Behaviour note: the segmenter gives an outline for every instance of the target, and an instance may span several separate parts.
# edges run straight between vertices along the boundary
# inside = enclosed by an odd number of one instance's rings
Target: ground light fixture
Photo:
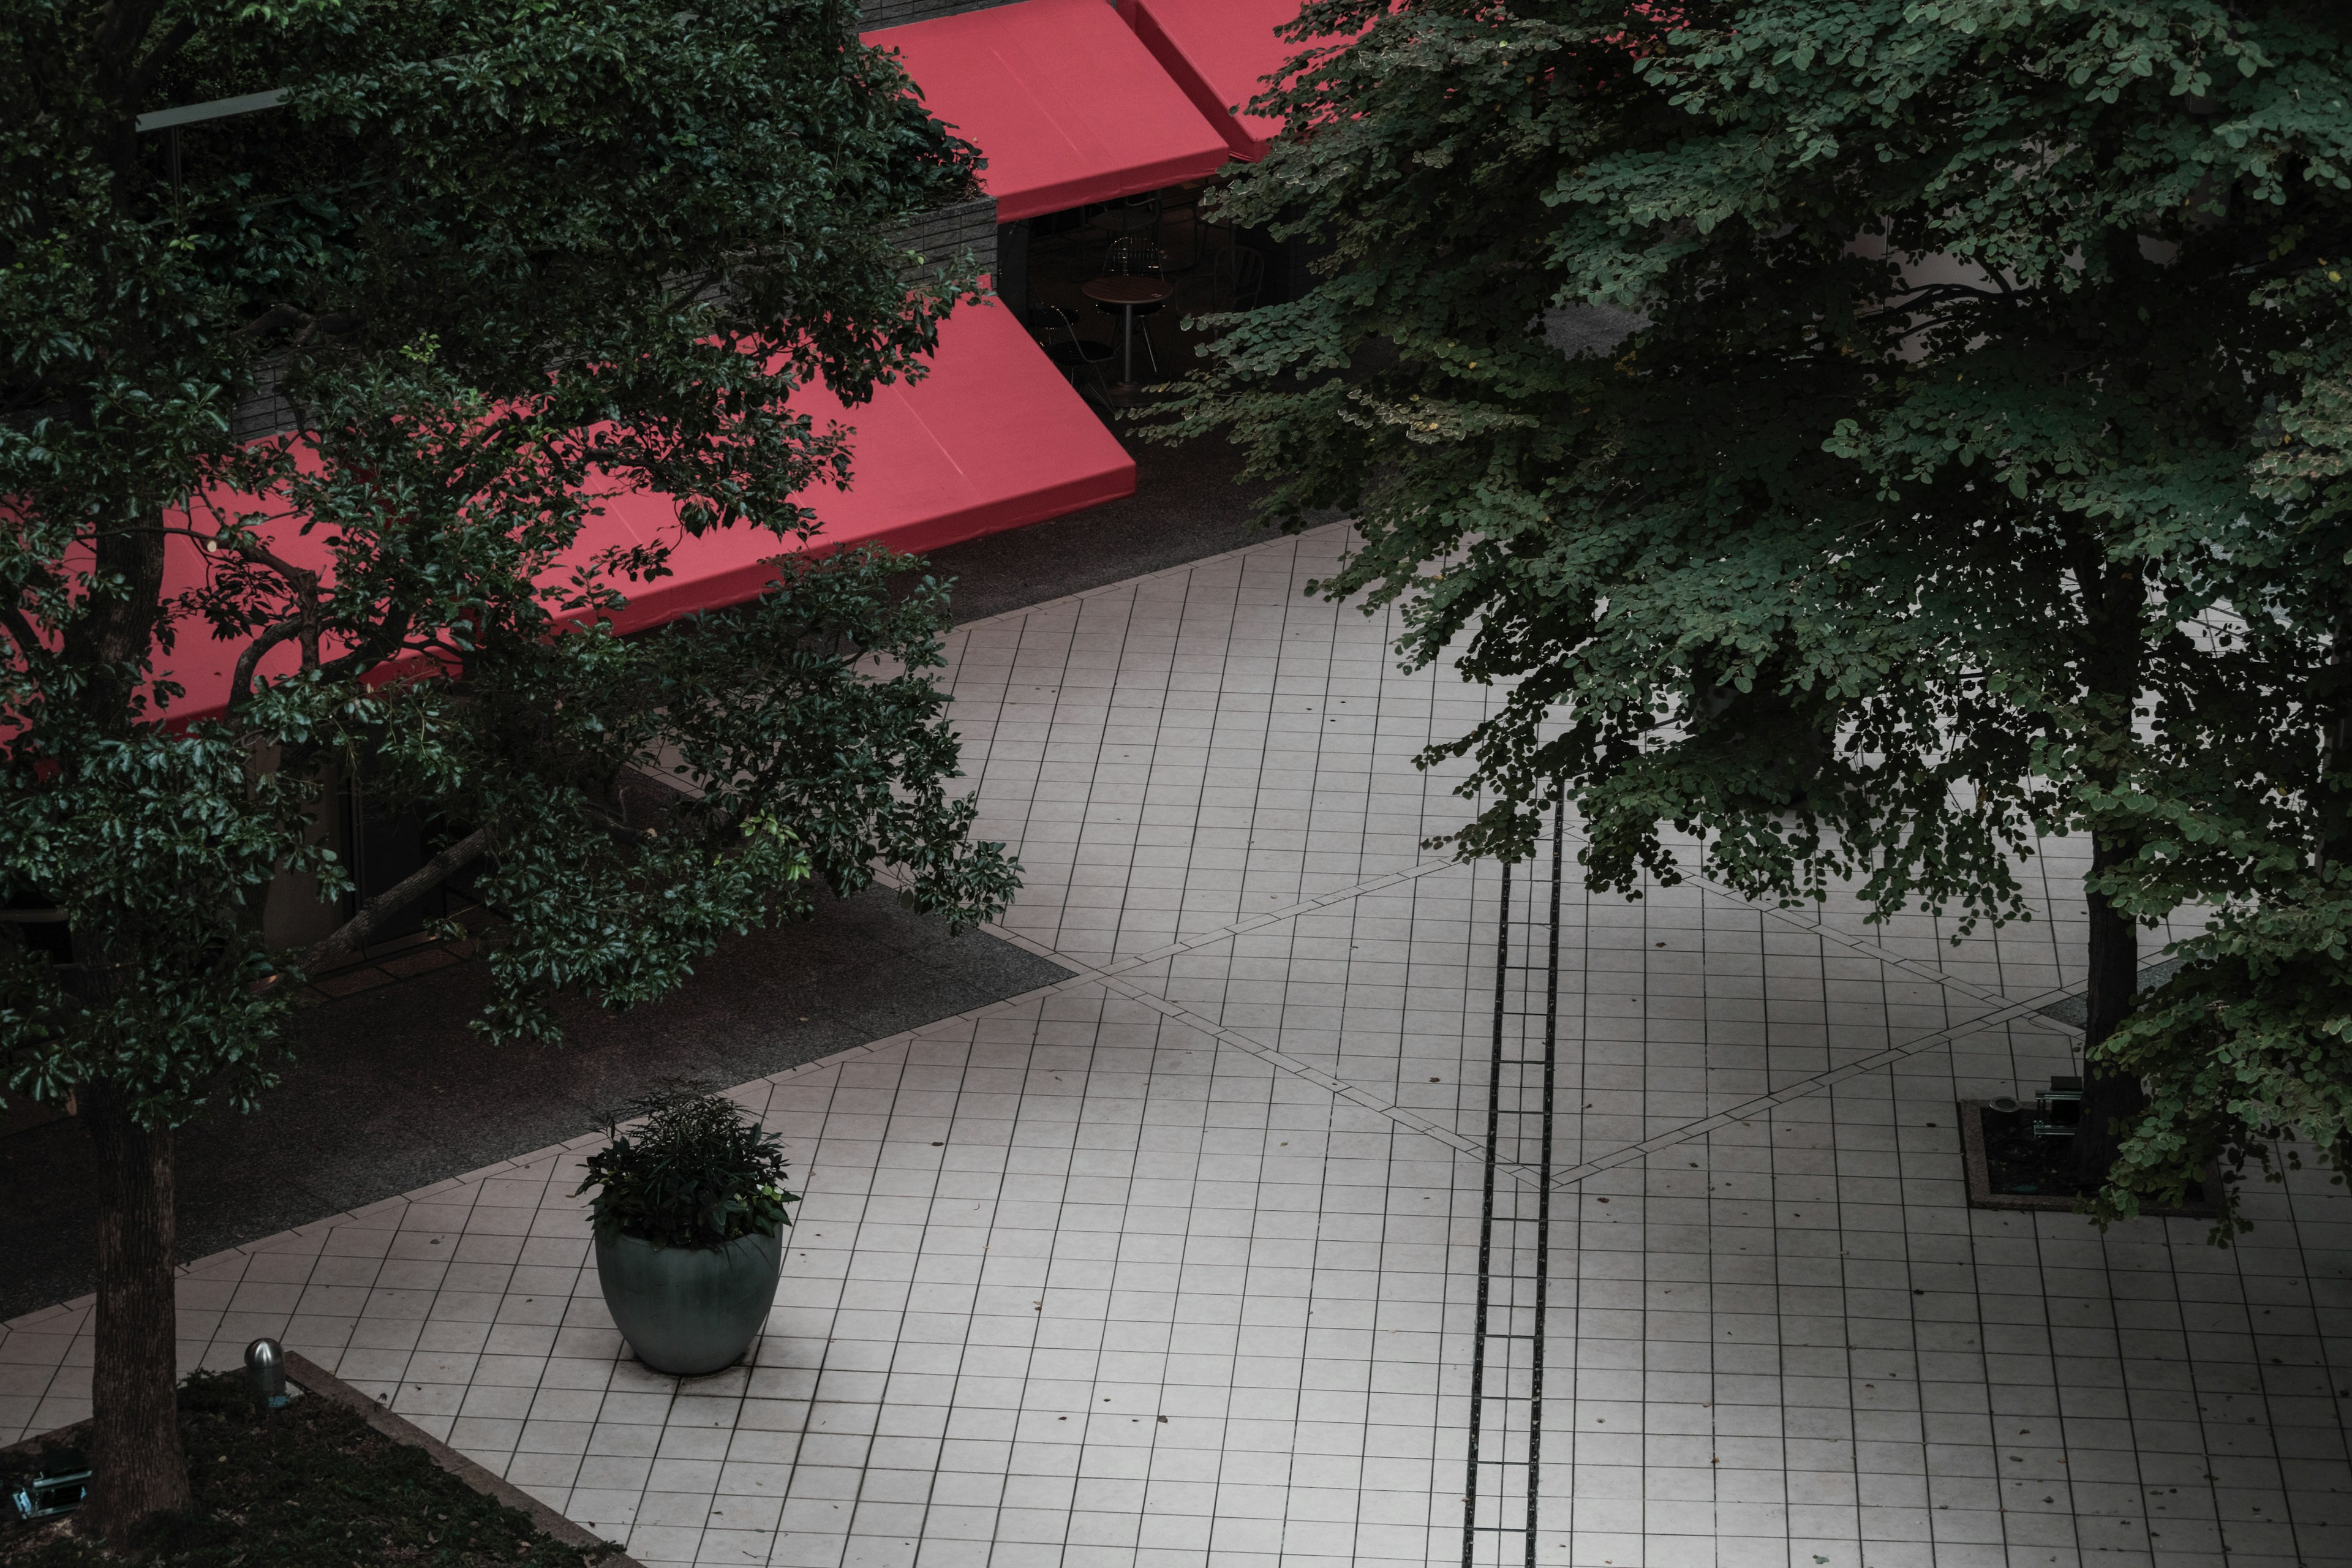
[[[282,1347],[274,1340],[263,1336],[255,1340],[247,1347],[244,1357],[248,1381],[257,1397],[268,1408],[283,1407],[289,1401],[288,1387]]]
[[[10,1495],[16,1516],[27,1521],[58,1516],[73,1511],[83,1500],[91,1473],[84,1456],[76,1448],[63,1448],[49,1454],[41,1469]]]

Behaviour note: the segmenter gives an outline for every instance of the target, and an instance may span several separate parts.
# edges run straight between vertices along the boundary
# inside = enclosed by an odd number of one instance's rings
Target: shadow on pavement
[[[981,931],[949,937],[943,923],[904,909],[888,891],[875,889],[845,900],[822,902],[816,919],[729,942],[677,995],[623,1015],[569,1006],[564,1046],[486,1046],[466,1026],[485,999],[481,965],[460,963],[313,1008],[296,1024],[296,1064],[254,1115],[210,1112],[180,1131],[178,1170],[180,1258],[191,1260],[580,1135],[655,1079],[694,1076],[728,1087],[1059,981],[1069,972]],[[89,1291],[94,1281],[92,1157],[79,1124],[68,1119],[0,1142],[0,1321]]]
[[[731,942],[677,995],[623,1016],[572,1008],[563,1047],[485,1047],[465,1026],[483,1003],[480,968],[458,964],[318,1007],[296,1028],[297,1064],[255,1115],[208,1114],[181,1131],[179,1157],[180,1257],[191,1260],[580,1135],[652,1079],[688,1075],[734,1085],[1057,981],[1066,971],[982,932],[954,938],[879,890],[821,907],[817,920]],[[1139,467],[1136,495],[1082,513],[934,552],[930,569],[955,578],[954,619],[970,622],[1242,547],[1267,536],[1248,524],[1254,490],[1233,483],[1241,456],[1219,439],[1171,447],[1143,444],[1118,430]],[[79,1125],[66,1120],[0,1140],[0,1321],[89,1291],[93,1282],[91,1156]]]

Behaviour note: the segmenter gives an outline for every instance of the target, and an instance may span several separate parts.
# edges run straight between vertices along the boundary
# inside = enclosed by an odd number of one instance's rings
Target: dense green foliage
[[[83,1522],[121,1542],[142,1515],[186,1503],[172,1419],[172,1130],[212,1099],[247,1106],[275,1075],[293,979],[353,947],[438,880],[466,869],[502,919],[491,936],[492,1037],[550,1037],[558,990],[623,1006],[676,986],[724,933],[808,909],[812,877],[847,892],[895,864],[919,906],[962,921],[1002,909],[1017,869],[945,793],[957,755],[930,683],[944,597],[936,584],[894,601],[889,558],[859,552],[793,566],[761,604],[627,639],[612,629],[629,595],[665,574],[673,545],[596,524],[603,499],[638,489],[674,497],[682,530],[761,529],[783,556],[810,539],[809,487],[852,482],[845,433],[792,412],[792,393],[818,377],[854,409],[878,382],[912,374],[971,278],[943,266],[910,292],[898,225],[973,191],[974,153],[925,113],[893,61],[857,44],[851,0],[719,0],[688,11],[640,0],[507,5],[437,0],[21,0],[0,14],[0,1083],[50,1101],[74,1095],[100,1154],[93,1489]],[[300,879],[333,900],[352,881],[318,825],[351,786],[383,817],[414,817],[438,852],[324,936],[278,918]],[[142,132],[140,116],[275,91],[277,105]],[[279,395],[294,417],[240,421]]]
[[[714,1247],[750,1235],[772,1236],[792,1223],[788,1207],[798,1196],[785,1188],[786,1165],[779,1136],[767,1132],[735,1102],[719,1094],[681,1088],[637,1099],[628,1110],[643,1122],[625,1131],[616,1117],[606,1123],[609,1145],[583,1162],[585,1178],[574,1194],[597,1189],[590,1205],[593,1226],[673,1247]]]
[[[582,1568],[609,1553],[587,1553],[541,1534],[527,1515],[470,1489],[421,1450],[399,1445],[372,1430],[359,1415],[319,1396],[301,1396],[274,1412],[259,1405],[241,1373],[197,1372],[179,1390],[179,1417],[194,1481],[194,1508],[152,1521],[122,1556],[103,1552],[49,1522],[0,1522],[0,1563],[16,1568],[226,1568],[262,1563],[296,1568],[353,1563],[415,1563],[420,1568]],[[40,1468],[37,1450],[0,1465],[0,1496]]]
[[[266,1084],[286,991],[254,984],[299,963],[262,938],[261,899],[279,871],[308,872],[332,896],[344,872],[311,828],[334,763],[364,770],[373,803],[488,858],[483,889],[508,917],[492,1032],[547,1034],[554,987],[625,1005],[674,985],[719,935],[803,904],[806,870],[854,889],[877,858],[908,866],[924,906],[966,918],[1001,904],[1013,874],[940,792],[955,754],[921,669],[936,643],[940,594],[892,607],[873,555],[802,567],[762,605],[638,639],[552,631],[610,608],[664,571],[665,549],[579,544],[602,495],[641,485],[677,496],[686,528],[764,528],[788,551],[810,523],[801,491],[849,478],[844,438],[786,406],[793,387],[820,374],[853,403],[877,379],[909,373],[961,284],[908,298],[890,225],[970,189],[969,154],[905,97],[897,66],[850,40],[855,9],[835,0],[734,0],[691,14],[645,5],[499,7],[415,3],[170,6],[42,0],[12,9],[0,37],[0,152],[14,197],[0,213],[0,330],[9,342],[0,480],[18,525],[0,544],[9,657],[0,684],[0,894],[62,908],[76,939],[73,969],[22,954],[0,982],[0,1040],[22,1089],[46,1099],[110,1081],[144,1125],[171,1126],[209,1092],[243,1100]],[[237,668],[230,713],[183,725],[156,661],[215,638]],[[131,113],[282,86],[286,106],[185,127],[175,172],[163,136],[132,134]],[[231,410],[267,376],[300,411],[295,435],[239,442]],[[710,792],[650,817],[630,802],[631,781],[676,759]],[[913,669],[877,687],[851,674],[868,654]]]
[[[2343,1154],[2352,1125],[2352,881],[2344,865],[2352,428],[2352,47],[2338,6],[2189,0],[1721,0],[1667,8],[1613,0],[1538,0],[1508,9],[1443,0],[1317,0],[1296,34],[1345,37],[1276,95],[1292,132],[1222,197],[1226,214],[1327,240],[1327,276],[1307,299],[1230,321],[1173,425],[1233,430],[1286,518],[1335,505],[1361,517],[1362,542],[1328,589],[1406,605],[1406,655],[1509,686],[1495,717],[1432,753],[1469,756],[1489,801],[1462,849],[1519,851],[1558,791],[1582,814],[1591,881],[1625,891],[1681,872],[1664,828],[1703,835],[1706,870],[1750,896],[1801,901],[1847,881],[1881,911],[1914,902],[2000,921],[2026,913],[2014,865],[2047,834],[2094,839],[2091,1068],[2128,1126],[2100,1204],[2112,1215],[2173,1191],[2214,1152],[2267,1157],[2284,1133]],[[2192,905],[2216,911],[2184,971],[2126,1022],[2135,927]],[[1634,313],[1632,335],[1599,352],[1562,353],[1559,338],[1593,307]]]

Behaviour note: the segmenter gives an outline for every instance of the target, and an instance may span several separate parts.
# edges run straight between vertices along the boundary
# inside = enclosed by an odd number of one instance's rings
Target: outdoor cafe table
[[[1148,276],[1110,275],[1090,279],[1082,285],[1083,293],[1094,300],[1120,307],[1123,325],[1123,390],[1134,386],[1132,352],[1135,307],[1166,300],[1172,293],[1172,286],[1164,279]]]

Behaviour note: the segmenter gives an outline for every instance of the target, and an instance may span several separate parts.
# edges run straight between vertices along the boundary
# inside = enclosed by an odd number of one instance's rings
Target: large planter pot
[[[603,1294],[616,1325],[644,1364],[668,1374],[688,1376],[716,1372],[739,1361],[761,1329],[779,1287],[783,1235],[744,1237],[716,1249],[667,1247],[616,1232],[598,1232],[595,1247]]]

